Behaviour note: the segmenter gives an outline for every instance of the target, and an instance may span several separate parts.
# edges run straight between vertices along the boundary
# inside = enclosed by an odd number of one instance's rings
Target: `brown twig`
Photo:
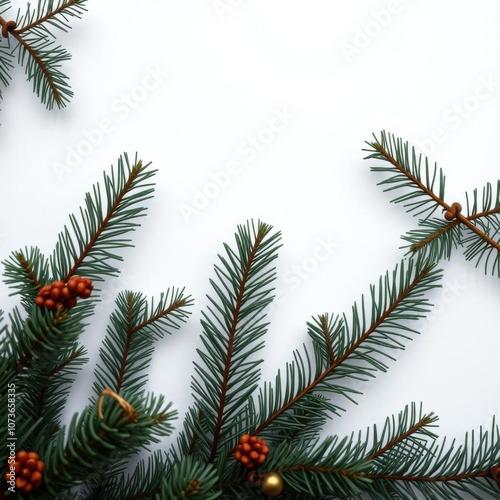
[[[226,358],[222,381],[220,397],[211,452],[208,462],[212,463],[215,459],[219,439],[223,423],[226,400],[226,395],[228,388],[230,371],[234,345],[236,337],[237,326],[242,305],[243,297],[247,280],[257,251],[267,231],[267,226],[263,226],[257,235],[253,246],[250,253],[244,270],[242,276],[240,285],[237,296],[232,321],[229,330],[229,335],[227,347]]]
[[[362,343],[366,341],[389,316],[396,309],[403,299],[407,297],[415,287],[428,273],[430,268],[426,267],[383,313],[375,323],[341,356],[331,363],[329,367],[325,370],[297,395],[285,403],[254,431],[254,434],[258,434],[281,415],[293,406],[297,402],[313,390],[319,384],[324,380],[353,353]]]
[[[487,234],[482,231],[461,213],[461,205],[455,202],[451,205],[449,205],[426,186],[416,177],[406,169],[379,143],[373,143],[372,145],[377,152],[383,156],[389,162],[423,191],[439,205],[442,207],[445,212],[445,217],[449,220],[455,219],[477,234],[490,245],[500,251],[500,244],[491,239]],[[448,213],[450,218],[447,217]]]
[[[62,280],[66,282],[75,274],[79,267],[90,252],[98,239],[106,227],[108,223],[113,216],[130,187],[142,168],[142,163],[140,160],[133,168],[127,181],[111,207],[93,236],[87,244],[78,258],[66,275]]]

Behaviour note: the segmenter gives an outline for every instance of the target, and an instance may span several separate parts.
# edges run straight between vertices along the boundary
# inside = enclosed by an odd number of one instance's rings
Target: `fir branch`
[[[146,397],[129,396],[126,402],[133,409],[133,414],[125,412],[123,407],[114,400],[106,401],[102,415],[99,415],[98,409],[93,405],[86,407],[80,415],[75,414],[69,426],[59,431],[52,444],[47,450],[45,459],[46,465],[46,487],[49,493],[56,496],[75,485],[91,480],[92,476],[101,468],[113,465],[120,456],[127,456],[150,444],[158,441],[158,437],[169,435],[172,430],[170,422],[176,415],[176,411],[169,411],[171,404],[165,404],[162,396],[156,398],[150,395]]]
[[[87,10],[85,6],[87,0],[60,0],[54,4],[54,0],[44,0],[43,3],[39,1],[38,8],[32,8],[31,4],[28,4],[26,12],[22,17],[19,11],[18,18],[16,21],[16,25],[21,27],[15,30],[19,35],[38,28],[43,30],[48,33],[47,24],[67,32],[70,28],[68,21],[69,17],[81,18],[82,14]]]
[[[33,305],[30,316],[23,320],[17,308],[9,315],[12,327],[11,337],[12,341],[11,349],[19,374],[23,371],[33,358],[43,358],[48,364],[52,360],[56,364],[60,352],[72,348],[83,329],[82,319],[84,315],[73,309],[71,315],[68,311],[59,309],[55,312]]]
[[[97,500],[105,498],[114,498],[122,500],[134,500],[151,499],[157,494],[161,492],[162,483],[165,479],[165,472],[167,465],[164,453],[158,450],[145,459],[140,460],[131,474],[126,474],[124,470],[119,474],[114,474],[105,478],[98,486],[90,491],[85,492],[81,499],[90,500]]]
[[[411,231],[402,236],[403,240],[407,241],[411,244],[402,248],[409,248],[409,253],[417,254],[421,257],[437,262],[443,258],[448,260],[450,259],[452,250],[462,244],[462,233],[460,224],[457,220],[450,222],[443,221],[439,219],[427,219],[419,221],[419,228]]]
[[[288,490],[297,495],[309,495],[313,498],[324,498],[330,495],[342,498],[350,498],[361,493],[365,484],[370,481],[365,477],[371,463],[363,459],[362,451],[354,439],[335,436],[328,436],[321,440],[305,441],[298,443],[281,443],[272,449],[266,463],[266,469],[281,474]]]
[[[384,495],[398,495],[402,498],[414,498],[415,488],[427,498],[438,498],[446,500],[461,498],[465,493],[479,500],[484,499],[485,495],[498,496],[498,484],[491,478],[491,469],[500,462],[500,437],[498,428],[493,421],[491,432],[487,432],[480,428],[478,440],[473,432],[466,434],[464,444],[456,446],[454,440],[449,447],[444,439],[440,445],[433,441],[422,450],[422,443],[413,444],[413,450],[409,446],[396,450],[385,460],[377,460],[377,467],[366,475],[372,481],[366,490],[370,493],[378,493],[374,498],[385,498]]]
[[[393,175],[378,184],[390,186],[385,190],[407,189],[406,193],[391,201],[398,203],[403,203],[409,213],[418,209],[416,215],[426,213],[425,217],[419,224],[421,228],[410,232],[402,238],[410,242],[410,251],[419,252],[435,260],[442,258],[449,258],[452,247],[466,244],[465,256],[468,260],[485,261],[485,273],[489,267],[500,276],[500,242],[497,237],[500,232],[500,181],[497,182],[495,195],[489,182],[483,189],[481,200],[475,190],[470,201],[467,194],[467,216],[461,213],[462,207],[457,201],[450,205],[444,201],[444,192],[445,178],[440,168],[439,172],[438,193],[433,192],[437,176],[437,166],[430,170],[427,157],[425,160],[425,177],[422,173],[422,155],[417,156],[414,148],[410,150],[407,142],[390,134],[382,132],[380,141],[375,137],[375,141],[366,143],[371,147],[365,150],[371,153],[365,158],[381,160],[390,166],[372,166],[371,171],[388,172]],[[429,216],[439,207],[445,212],[444,216],[448,223],[435,219],[428,221]],[[462,226],[473,233],[462,240],[461,235]]]
[[[152,300],[150,305],[142,294],[128,291],[120,293],[116,300],[116,311],[112,313],[109,326],[100,353],[100,363],[95,370],[96,380],[94,384],[94,391],[98,394],[106,387],[111,387],[117,393],[124,391],[138,394],[142,392],[148,376],[144,371],[150,364],[153,351],[153,343],[167,334],[180,327],[180,323],[185,321],[189,313],[186,308],[192,305],[193,301],[190,296],[184,297],[184,290],[169,289],[166,293],[162,294],[157,304]]]
[[[25,70],[28,82],[32,80],[34,93],[40,98],[42,103],[46,105],[47,109],[51,109],[56,105],[60,108],[65,107],[73,95],[73,93],[69,88],[68,81],[68,77],[59,70],[60,65],[71,58],[70,54],[60,46],[55,46],[51,40],[33,36],[29,37],[22,37],[14,31],[11,33],[18,43],[15,49],[18,54],[17,60],[20,65],[25,65]]]
[[[211,436],[212,442],[207,453],[208,462],[213,462],[221,448],[226,448],[235,439],[228,422],[238,414],[255,388],[260,375],[259,365],[261,361],[249,358],[249,353],[255,353],[264,346],[260,339],[266,331],[262,312],[272,299],[270,285],[275,277],[274,269],[269,268],[276,255],[279,245],[280,233],[270,235],[272,227],[260,222],[256,225],[248,223],[244,226],[239,226],[236,235],[237,251],[225,244],[226,257],[219,256],[222,265],[214,267],[218,281],[210,280],[217,299],[209,297],[210,305],[202,320],[203,331],[202,340],[205,350],[198,349],[201,361],[194,364],[197,376],[192,383],[197,408],[204,416],[202,424],[205,429],[205,434]]]
[[[70,59],[70,54],[60,46],[55,45],[49,27],[68,31],[70,26],[68,22],[70,18],[79,18],[86,10],[85,6],[86,0],[60,0],[56,3],[52,0],[39,0],[38,5],[35,9],[29,3],[24,14],[19,10],[16,21],[8,21],[0,16],[1,35],[3,40],[7,40],[8,47],[2,46],[0,52],[0,80],[6,86],[11,78],[9,73],[13,66],[11,59],[17,51],[18,64],[25,66],[27,80],[33,82],[33,90],[49,110],[56,105],[60,108],[66,106],[73,93],[69,88],[68,77],[59,70],[61,63]],[[17,42],[11,51],[10,47],[10,39]],[[8,3],[2,1],[0,8]],[[3,14],[8,8],[0,12]]]
[[[191,457],[187,456],[170,469],[162,485],[161,492],[155,496],[156,500],[170,499],[177,500],[194,497],[206,500],[212,500],[220,497],[221,491],[212,491],[218,480],[217,470],[213,465],[197,461]]]
[[[422,450],[429,439],[435,440],[437,437],[429,428],[436,427],[436,423],[438,419],[433,413],[423,415],[421,405],[418,412],[414,403],[408,406],[397,416],[388,417],[379,436],[376,425],[373,428],[373,443],[366,459],[370,461],[375,460],[388,452],[393,453],[395,448],[418,449]],[[369,440],[369,432],[366,439]]]
[[[434,266],[420,260],[411,260],[406,265],[403,260],[393,273],[380,278],[378,287],[372,286],[370,290],[371,306],[371,319],[367,327],[367,316],[363,297],[361,309],[355,303],[352,309],[351,328],[345,316],[331,320],[329,330],[334,332],[334,362],[331,361],[330,353],[324,346],[324,316],[320,316],[319,324],[309,323],[315,355],[314,369],[306,350],[307,368],[298,352],[294,353],[295,361],[287,366],[286,391],[283,395],[280,388],[281,379],[278,373],[275,393],[269,389],[267,395],[261,391],[259,398],[261,408],[260,415],[267,415],[256,426],[254,433],[259,435],[272,423],[283,426],[289,412],[297,404],[307,410],[315,391],[324,391],[349,397],[349,393],[356,391],[340,385],[337,381],[351,378],[365,380],[373,376],[377,370],[386,371],[387,365],[381,360],[385,357],[393,359],[388,353],[388,349],[402,349],[405,345],[400,341],[411,339],[410,334],[419,333],[407,325],[407,320],[415,320],[424,317],[430,305],[424,295],[429,290],[439,285],[437,283],[441,276]],[[335,412],[341,407],[332,403]]]
[[[15,290],[11,295],[20,294],[23,306],[26,312],[30,311],[40,287],[49,282],[49,270],[48,261],[37,247],[32,247],[29,249],[27,248],[23,251],[14,252],[8,259],[2,262],[5,269],[4,274],[5,278],[4,282],[11,288]]]
[[[415,148],[411,148],[411,155],[408,143],[382,130],[379,141],[374,135],[375,142],[367,142],[369,149],[363,149],[370,153],[365,159],[376,159],[389,163],[389,166],[381,166],[371,167],[372,171],[392,173],[392,176],[380,182],[379,185],[389,185],[384,191],[389,191],[406,188],[408,192],[392,200],[395,203],[403,203],[408,212],[418,211],[414,215],[427,214],[426,219],[439,207],[447,211],[451,208],[444,202],[445,184],[445,177],[441,169],[437,170],[437,165],[431,168],[427,158],[425,158],[425,176],[422,170],[422,154],[417,156]],[[434,191],[437,179],[437,190],[437,195]]]
[[[129,161],[128,155],[124,154],[118,161],[118,168],[112,170],[110,175],[104,174],[105,201],[103,199],[99,185],[94,185],[92,194],[87,192],[85,199],[86,209],[80,209],[80,222],[75,215],[70,215],[71,230],[66,227],[59,236],[55,251],[50,260],[53,277],[57,276],[65,282],[77,272],[95,281],[101,281],[103,275],[116,276],[119,270],[109,262],[123,259],[113,250],[131,245],[130,240],[124,236],[133,231],[139,224],[133,220],[143,216],[146,209],[139,205],[151,197],[154,189],[149,180],[157,170],[148,170],[149,164],[145,165],[136,158],[132,166]]]

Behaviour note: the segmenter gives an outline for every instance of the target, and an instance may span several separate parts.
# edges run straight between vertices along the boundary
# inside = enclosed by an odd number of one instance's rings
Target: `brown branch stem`
[[[223,423],[226,400],[226,395],[228,388],[230,370],[234,344],[235,343],[237,327],[247,280],[257,251],[266,233],[267,227],[263,226],[257,235],[243,272],[234,310],[232,321],[230,326],[225,365],[222,380],[222,384],[218,410],[211,452],[208,462],[210,463],[214,462],[216,456],[218,443]]]
[[[407,431],[396,437],[385,446],[375,452],[371,455],[367,457],[367,460],[372,460],[378,457],[387,451],[394,446],[403,441],[411,435],[427,425],[433,420],[432,415],[425,415],[422,419],[409,429]]]
[[[329,330],[327,322],[326,317],[325,315],[321,315],[320,318],[322,329],[325,337],[325,341],[328,348],[329,358],[330,356],[330,362],[333,363],[335,362],[335,356],[333,348],[331,336],[331,332]]]
[[[89,253],[96,242],[104,230],[120,204],[142,167],[142,163],[140,160],[133,168],[127,181],[100,225],[93,236],[88,243],[75,263],[62,280],[66,282],[73,276]]]
[[[28,24],[22,28],[15,31],[18,33],[22,33],[28,31],[33,28],[42,24],[46,21],[62,12],[66,9],[80,3],[80,0],[69,0],[64,4],[63,4],[58,8],[53,11],[48,13],[40,18]]]
[[[404,298],[408,296],[415,287],[428,273],[430,268],[426,267],[400,295],[396,299],[383,313],[377,321],[340,357],[336,359],[333,363],[297,395],[287,402],[256,429],[253,434],[258,434],[281,415],[312,390],[325,379],[339,366],[384,322],[401,302]]]
[[[386,160],[390,163],[415,184],[438,204],[444,209],[442,210],[449,212],[451,209],[451,205],[449,205],[437,195],[406,169],[379,143],[372,143],[375,150],[385,157]],[[490,245],[500,251],[500,244],[491,239],[487,234],[482,231],[466,217],[459,212],[456,216],[456,220],[463,224],[483,239]]]
[[[21,46],[23,46],[30,56],[32,57],[47,81],[55,101],[59,106],[63,101],[56,84],[49,71],[47,67],[43,61],[33,48],[24,40],[17,30],[11,32],[12,36],[16,39]],[[28,78],[32,78],[34,76],[29,74]]]
[[[481,471],[474,473],[466,473],[449,476],[429,476],[425,477],[419,476],[406,476],[386,474],[374,474],[366,473],[364,477],[374,480],[380,480],[380,479],[396,481],[421,482],[439,482],[458,481],[480,477],[486,477],[490,475],[490,470],[485,471]]]
[[[186,299],[182,299],[171,305],[166,309],[158,313],[142,323],[132,328],[132,321],[133,295],[129,293],[128,302],[128,323],[129,327],[127,332],[120,370],[117,378],[117,382],[115,392],[119,393],[123,384],[123,381],[127,365],[128,357],[128,353],[129,353],[133,335],[142,329],[186,304]]]

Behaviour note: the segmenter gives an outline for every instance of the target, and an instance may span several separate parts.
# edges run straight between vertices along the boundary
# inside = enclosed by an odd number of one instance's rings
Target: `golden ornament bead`
[[[271,472],[264,475],[262,479],[262,484],[261,489],[264,494],[270,497],[275,497],[281,494],[283,490],[284,484],[282,478],[279,474],[274,472]]]

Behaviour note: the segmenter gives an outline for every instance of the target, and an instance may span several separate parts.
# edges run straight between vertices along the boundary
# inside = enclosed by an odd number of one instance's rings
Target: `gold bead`
[[[280,475],[274,472],[271,472],[264,475],[262,479],[262,484],[261,488],[264,494],[270,497],[275,497],[279,495],[283,490],[284,484],[282,479]]]

